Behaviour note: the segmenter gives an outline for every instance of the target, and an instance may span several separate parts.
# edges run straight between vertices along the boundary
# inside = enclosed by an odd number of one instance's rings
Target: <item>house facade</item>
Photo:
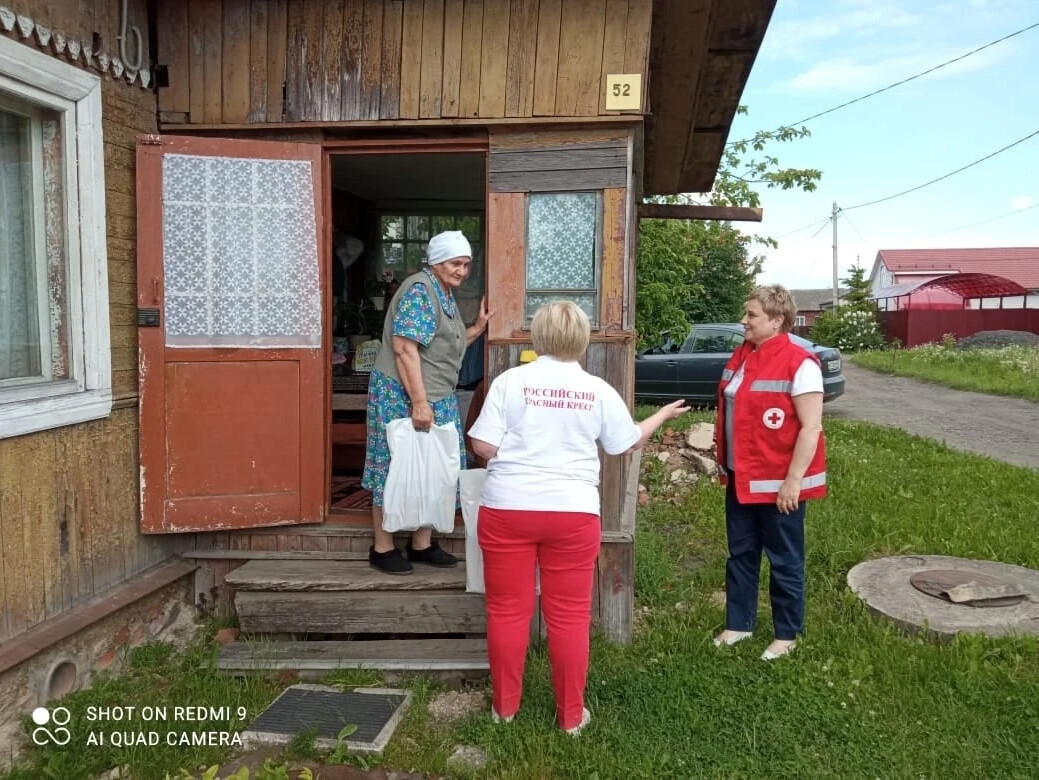
[[[419,633],[478,639],[483,629],[481,597],[433,582],[409,592],[372,586],[357,570],[370,542],[366,497],[355,480],[364,445],[365,345],[375,338],[393,285],[420,265],[423,243],[440,228],[463,229],[474,247],[474,271],[458,299],[469,318],[484,293],[496,316],[471,363],[488,383],[530,346],[529,316],[545,300],[569,298],[586,310],[595,327],[586,365],[632,401],[638,203],[644,195],[708,190],[775,0],[367,0],[130,0],[125,12],[119,0],[19,0],[0,8],[0,191],[6,276],[0,282],[0,725],[82,684],[134,642],[160,635],[217,606],[235,610],[244,632],[389,636],[405,625]],[[614,642],[631,637],[637,466],[630,457],[606,457],[601,478],[603,542],[593,603],[596,624]],[[412,645],[408,668],[423,668],[427,645]],[[458,532],[444,540],[448,550],[465,548]]]

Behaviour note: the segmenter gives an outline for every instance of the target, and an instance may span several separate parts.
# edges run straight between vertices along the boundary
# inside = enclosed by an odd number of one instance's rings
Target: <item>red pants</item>
[[[581,723],[588,664],[593,574],[601,537],[599,516],[593,514],[490,509],[480,506],[477,536],[484,555],[488,648],[495,712],[504,718],[516,714],[521,701],[524,667],[535,603],[535,565],[540,565],[541,603],[547,625],[549,652],[559,725],[566,730]]]

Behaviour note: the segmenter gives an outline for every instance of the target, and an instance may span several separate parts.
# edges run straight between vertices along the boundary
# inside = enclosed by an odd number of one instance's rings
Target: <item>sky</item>
[[[780,239],[778,249],[761,248],[765,261],[759,283],[781,283],[791,288],[828,287],[832,284],[832,230],[829,223],[793,231],[828,218],[834,201],[843,209],[908,189],[981,158],[1039,129],[1039,31],[1038,27],[914,81],[807,123],[811,138],[770,145],[765,152],[776,155],[783,167],[811,167],[824,172],[815,192],[762,190],[763,222],[736,224],[746,232]],[[1039,20],[1037,0],[779,0],[741,101],[750,113],[735,119],[729,139],[743,139],[756,131],[786,125],[942,63]],[[869,272],[879,249],[1039,245],[1039,135],[948,180],[881,204],[850,210],[838,219],[838,263],[841,279],[858,260]]]

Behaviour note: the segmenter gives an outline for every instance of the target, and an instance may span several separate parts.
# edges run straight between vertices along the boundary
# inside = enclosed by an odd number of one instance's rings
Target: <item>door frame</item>
[[[332,448],[332,399],[331,279],[333,255],[331,250],[332,236],[332,156],[442,154],[474,153],[483,154],[485,161],[484,209],[484,252],[485,264],[491,262],[487,250],[487,223],[486,214],[490,191],[488,178],[490,142],[488,131],[483,132],[422,137],[401,137],[361,136],[354,138],[330,138],[322,142],[322,201],[319,205],[322,215],[321,244],[321,259],[325,281],[322,290],[322,325],[324,333],[322,352],[328,401],[325,411],[324,522],[328,523],[333,516],[342,524],[368,525],[371,515],[369,510],[331,510]],[[485,343],[484,358],[485,377],[487,372],[487,348]]]

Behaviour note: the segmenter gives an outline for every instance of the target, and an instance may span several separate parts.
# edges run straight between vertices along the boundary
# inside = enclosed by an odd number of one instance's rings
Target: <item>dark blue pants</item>
[[[726,521],[729,556],[726,567],[726,629],[738,631],[753,631],[757,615],[758,593],[762,549],[767,555],[771,565],[770,593],[775,639],[792,640],[803,630],[805,597],[804,582],[804,530],[805,502],[800,502],[796,510],[786,515],[780,513],[774,502],[765,504],[741,504],[736,498],[734,474],[730,474],[726,495]]]

